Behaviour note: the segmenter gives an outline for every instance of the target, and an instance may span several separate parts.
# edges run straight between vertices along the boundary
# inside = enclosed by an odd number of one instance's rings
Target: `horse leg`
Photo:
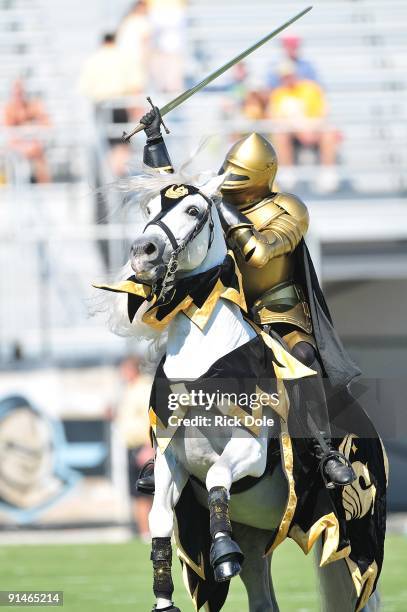
[[[206,485],[208,492],[208,502],[210,517],[210,530],[212,541],[210,556],[210,561],[214,570],[215,580],[219,582],[228,580],[240,573],[244,556],[238,545],[231,539],[232,531],[229,514],[230,488],[233,482],[247,476],[259,477],[263,474],[266,467],[267,455],[267,437],[261,437],[257,438],[250,436],[243,438],[234,435],[227,443],[221,455],[207,472]]]
[[[344,559],[333,562],[324,567],[319,567],[319,561],[321,556],[322,544],[321,537],[315,545],[315,549],[314,558],[320,587],[321,597],[321,612],[354,612],[356,605],[357,597],[348,567]],[[377,590],[370,598],[367,604],[363,608],[360,612],[378,612],[380,609],[380,598]]]
[[[153,563],[154,578],[153,589],[156,599],[156,603],[153,610],[165,610],[169,612],[181,612],[173,605],[172,596],[174,590],[171,572],[172,558],[171,536],[173,531],[173,510],[187,481],[187,475],[184,469],[176,460],[169,446],[164,455],[158,448],[155,463],[155,496],[149,516],[149,523],[152,540],[152,546],[151,559]]]
[[[245,586],[247,592],[249,603],[249,612],[279,612],[279,609],[273,587],[270,570],[271,566],[271,554],[265,559],[264,552],[271,535],[271,531],[258,529],[237,523],[233,523],[233,534],[241,549],[245,557],[245,563],[243,564],[240,576]]]

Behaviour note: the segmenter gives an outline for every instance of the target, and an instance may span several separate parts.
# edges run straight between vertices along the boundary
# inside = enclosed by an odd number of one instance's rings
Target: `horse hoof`
[[[174,605],[168,607],[162,608],[157,608],[155,604],[152,610],[152,612],[181,612],[179,608],[174,606]]]
[[[222,536],[215,539],[211,547],[210,554],[210,562],[214,572],[214,577],[217,582],[222,582],[227,581],[240,573],[242,564],[244,559],[244,556],[238,545],[228,536]]]
[[[228,581],[239,574],[241,570],[241,566],[239,562],[235,560],[229,560],[231,561],[226,561],[219,564],[214,567],[214,576],[216,582],[223,582]]]

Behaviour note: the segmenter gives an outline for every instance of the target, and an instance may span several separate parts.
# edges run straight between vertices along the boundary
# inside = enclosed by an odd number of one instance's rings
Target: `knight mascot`
[[[309,226],[309,215],[305,204],[294,194],[272,192],[277,170],[277,156],[271,143],[259,134],[253,133],[237,142],[228,153],[219,172],[225,177],[220,189],[222,197],[217,204],[227,243],[235,254],[242,275],[244,292],[251,319],[267,333],[277,333],[295,357],[312,369],[331,380],[333,385],[347,385],[359,372],[344,350],[337,336],[305,243],[303,238]],[[332,447],[329,416],[323,386],[320,381],[310,385],[308,402],[313,401],[313,413],[297,415],[303,436],[309,438],[309,448],[318,461],[327,487],[350,485],[355,478],[352,468],[344,456]],[[162,171],[173,172],[173,167],[160,130],[161,121],[158,109],[149,112],[140,121],[146,125],[147,142],[144,151],[144,164]],[[145,468],[138,482],[138,489],[150,494],[154,492],[154,480],[151,461]]]
[[[131,276],[112,285],[95,285],[110,292],[127,294],[125,317],[136,337],[137,322],[168,335],[166,353],[156,370],[149,407],[152,442],[156,450],[156,459],[144,465],[137,483],[138,490],[155,495],[149,518],[152,539],[153,589],[156,601],[153,610],[180,612],[173,600],[171,537],[174,533],[184,581],[197,611],[220,612],[226,600],[231,579],[239,573],[247,590],[250,610],[278,610],[270,573],[272,552],[289,536],[308,554],[315,544],[319,551],[319,576],[324,604],[329,612],[377,611],[376,587],[383,563],[388,469],[386,453],[353,382],[360,373],[344,349],[336,333],[304,239],[310,222],[307,207],[297,196],[276,190],[277,156],[270,142],[260,134],[252,133],[232,145],[212,186],[185,183],[182,173],[171,178],[174,169],[161,132],[162,117],[312,10],[309,6],[161,108],[153,107],[124,140],[143,130],[147,137],[143,160],[149,170],[130,183],[149,220],[131,247],[129,265]],[[195,394],[215,389],[225,395],[210,405],[194,403]],[[266,394],[264,409],[239,399],[236,390],[243,389],[245,398]],[[175,390],[186,398],[186,403],[169,407]],[[200,421],[212,410],[209,429]]]

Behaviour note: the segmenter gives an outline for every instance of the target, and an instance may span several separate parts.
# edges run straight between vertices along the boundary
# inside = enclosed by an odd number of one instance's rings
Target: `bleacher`
[[[343,133],[341,149],[341,173],[360,192],[403,192],[407,186],[404,166],[407,155],[406,143],[407,129],[407,40],[405,33],[407,18],[407,4],[401,0],[394,0],[384,3],[373,0],[325,0],[315,3],[312,11],[291,28],[304,39],[304,53],[316,66],[322,82],[327,90],[331,113],[331,123]],[[196,50],[205,58],[206,69],[222,63],[300,10],[302,6],[297,1],[273,2],[259,0],[254,4],[238,0],[233,3],[233,11],[228,3],[218,3],[213,0],[190,0],[188,32],[190,47]],[[248,60],[251,71],[261,76],[280,58],[279,45],[271,41]],[[194,112],[204,112],[204,106]]]
[[[88,283],[105,272],[96,240],[103,238],[119,240],[120,231],[107,225],[98,230],[94,225],[93,160],[100,160],[100,146],[113,129],[120,134],[123,126],[105,126],[104,133],[96,131],[90,106],[78,93],[77,82],[82,62],[96,47],[102,33],[115,27],[129,5],[129,0],[87,0],[0,0],[0,49],[2,60],[0,75],[0,100],[5,100],[14,77],[22,75],[30,93],[42,96],[53,125],[43,133],[54,178],[60,184],[49,186],[28,186],[29,175],[21,159],[9,158],[7,171],[10,185],[0,188],[3,210],[24,204],[24,211],[31,206],[30,222],[16,235],[16,228],[22,217],[0,227],[0,238],[3,242],[1,288],[3,293],[12,276],[4,247],[17,237],[17,246],[37,263],[32,268],[33,291],[41,279],[41,248],[51,248],[52,234],[46,227],[56,213],[61,250],[52,247],[53,268],[44,282],[52,285],[49,321],[41,320],[41,304],[36,300],[30,319],[12,305],[24,298],[14,289],[2,305],[7,343],[25,336],[32,339],[29,354],[39,355],[43,343],[51,354],[56,346],[61,346],[62,330],[71,329],[71,352],[100,353],[100,333],[106,347],[109,342],[101,324],[89,328],[83,303]],[[311,239],[317,250],[334,240],[329,229],[343,218],[343,207],[366,207],[374,198],[378,210],[390,203],[393,213],[392,224],[382,220],[380,229],[387,240],[400,242],[407,239],[403,198],[407,187],[407,179],[404,167],[407,160],[407,39],[406,35],[407,5],[403,0],[390,0],[386,3],[375,0],[319,0],[311,13],[291,29],[304,38],[304,55],[315,64],[328,94],[332,124],[343,134],[338,171],[341,178],[341,190],[332,199],[312,194],[312,184],[319,168],[312,163],[298,168],[298,193],[306,198],[315,219]],[[220,3],[213,0],[190,0],[187,10],[187,68],[189,79],[195,82],[303,8],[297,0]],[[254,124],[237,117],[224,122],[220,117],[222,94],[202,91],[165,120],[172,131],[168,144],[177,162],[185,158],[185,151],[194,149],[204,135],[219,135],[202,155],[204,168],[217,170],[233,133],[254,129],[270,132],[269,122]],[[263,79],[266,69],[279,60],[279,41],[272,41],[252,55],[248,62],[252,74]],[[375,241],[374,231],[366,234],[365,216],[361,214],[352,229],[352,240],[357,242],[368,235]],[[340,255],[324,266],[324,280],[339,279]],[[54,283],[54,275],[68,278],[76,297],[67,297],[60,282]],[[83,255],[77,259],[69,257],[77,249],[73,236],[76,230],[82,238]],[[374,267],[372,259],[371,275],[378,277],[389,274],[389,267]],[[0,157],[4,153],[8,132],[4,130],[0,140]],[[41,340],[41,324],[53,328],[49,336]],[[160,105],[168,101],[168,97],[156,92],[153,100]],[[87,211],[84,217],[76,213],[69,217],[70,207],[76,211],[82,207]],[[400,219],[400,231],[394,236],[394,219]],[[135,152],[139,152],[143,140],[134,139]],[[45,211],[45,217],[36,217],[38,207]],[[22,262],[17,273],[22,274],[26,268]],[[13,251],[13,261],[18,258],[19,248]],[[108,183],[112,176],[103,173],[104,181]],[[41,226],[36,235],[32,229]]]

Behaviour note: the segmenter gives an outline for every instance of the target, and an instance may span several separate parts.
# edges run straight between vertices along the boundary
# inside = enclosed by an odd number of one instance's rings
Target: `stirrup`
[[[153,459],[149,459],[142,467],[139,474],[138,478],[140,479],[145,477],[146,476],[145,472],[152,466],[154,467],[154,462],[156,461],[152,458]]]
[[[154,459],[149,459],[143,466],[136,481],[136,489],[140,492],[149,495],[154,495],[155,491],[154,468]],[[151,466],[152,468],[151,473],[147,473],[151,470]]]

